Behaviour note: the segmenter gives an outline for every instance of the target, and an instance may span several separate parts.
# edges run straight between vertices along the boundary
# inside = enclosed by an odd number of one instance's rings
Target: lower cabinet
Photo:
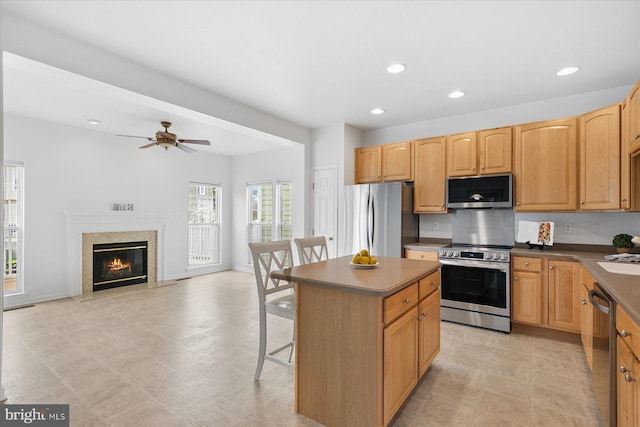
[[[640,422],[640,363],[631,350],[625,343],[621,337],[617,335],[617,361],[616,365],[617,369],[617,427],[637,427]]]
[[[580,266],[579,262],[554,260],[540,257],[531,257],[513,256],[512,261],[512,283],[511,287],[512,311],[512,322],[523,323],[571,332],[580,333],[581,324],[580,315],[581,310],[580,293]]]
[[[419,250],[405,249],[405,258],[409,259],[413,259],[429,261],[438,261],[438,251],[434,250]]]
[[[404,402],[437,355],[440,349],[440,272],[436,271],[407,288],[386,298],[383,303],[385,324],[383,335],[383,424],[387,425]]]

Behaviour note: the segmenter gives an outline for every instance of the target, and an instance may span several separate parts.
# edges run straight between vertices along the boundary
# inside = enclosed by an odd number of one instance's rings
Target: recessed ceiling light
[[[465,94],[465,92],[461,91],[454,91],[447,95],[451,98],[459,98],[464,96]]]
[[[406,65],[401,63],[394,63],[396,64],[392,64],[387,67],[387,71],[390,73],[398,73],[402,72],[406,69]]]
[[[382,114],[386,111],[384,109],[380,108],[375,108],[371,110],[371,114],[378,115]]]
[[[570,75],[578,71],[580,67],[576,66],[569,66],[571,67],[566,67],[560,70],[556,73],[558,77],[559,76],[565,76]]]
[[[101,123],[101,121],[96,119],[87,119],[87,122],[92,125],[97,125]]]

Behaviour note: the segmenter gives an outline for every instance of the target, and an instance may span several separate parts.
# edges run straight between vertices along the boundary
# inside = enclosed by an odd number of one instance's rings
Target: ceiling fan
[[[152,142],[138,148],[142,149],[147,148],[157,145],[166,149],[172,146],[174,146],[188,153],[197,151],[183,144],[187,143],[189,144],[210,145],[209,140],[184,139],[179,139],[176,134],[168,132],[168,129],[172,123],[167,121],[162,121],[161,124],[165,129],[161,131],[156,132],[155,138],[150,137],[126,135],[116,135],[119,136],[137,138],[143,138]]]

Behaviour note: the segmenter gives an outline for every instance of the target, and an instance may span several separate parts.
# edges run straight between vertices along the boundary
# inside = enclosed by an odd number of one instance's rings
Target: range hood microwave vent
[[[447,208],[454,209],[495,208],[513,208],[512,186],[513,180],[511,173],[503,175],[478,176],[468,177],[452,177],[447,179],[446,197],[447,203]]]

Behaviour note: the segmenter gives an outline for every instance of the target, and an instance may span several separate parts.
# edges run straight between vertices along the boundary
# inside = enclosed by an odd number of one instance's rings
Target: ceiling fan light
[[[162,141],[164,142],[159,142],[156,144],[166,149],[167,149],[175,144],[171,143],[172,142],[166,142]]]

